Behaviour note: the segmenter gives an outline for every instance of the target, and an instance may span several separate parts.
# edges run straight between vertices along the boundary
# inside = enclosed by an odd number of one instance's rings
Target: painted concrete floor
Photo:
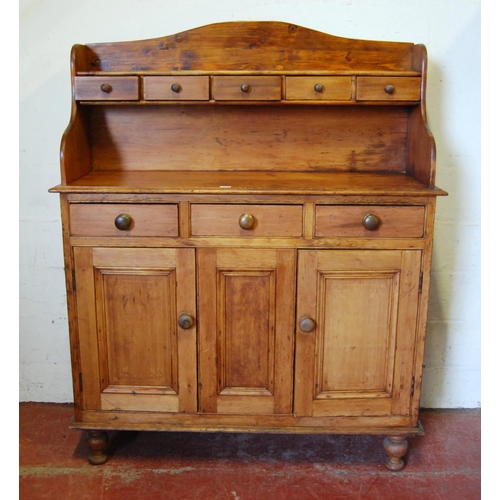
[[[105,465],[95,466],[88,464],[83,432],[67,428],[73,412],[69,404],[21,403],[19,409],[20,423],[19,499],[24,500],[38,499],[107,500],[154,500],[158,499],[179,500],[342,500],[346,499],[409,500],[470,500],[481,499],[480,436],[481,416],[479,410],[421,410],[421,422],[427,434],[409,439],[410,446],[404,471],[388,472],[383,464],[386,456],[382,446],[383,436],[297,435],[277,435],[202,433],[111,432],[109,450],[111,457]]]

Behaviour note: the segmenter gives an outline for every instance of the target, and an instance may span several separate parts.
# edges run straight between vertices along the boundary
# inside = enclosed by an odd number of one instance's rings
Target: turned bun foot
[[[384,439],[383,445],[386,452],[388,456],[385,463],[386,468],[392,471],[399,471],[404,468],[405,464],[402,458],[406,453],[408,449],[408,443],[405,436],[389,436]]]
[[[108,459],[108,455],[104,453],[109,441],[107,433],[103,431],[89,431],[86,438],[85,443],[87,447],[90,451],[88,456],[88,460],[90,464],[95,465],[99,465],[105,463]]]

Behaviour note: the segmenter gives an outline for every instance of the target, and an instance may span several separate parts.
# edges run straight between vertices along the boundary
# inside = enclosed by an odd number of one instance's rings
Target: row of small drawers
[[[198,237],[218,236],[235,237],[303,237],[303,205],[247,205],[191,204],[191,236]],[[179,237],[178,206],[173,204],[72,204],[70,208],[71,230],[72,236],[99,236]],[[333,237],[418,238],[424,235],[425,208],[420,206],[317,205],[315,211],[315,237]]]
[[[381,77],[359,76],[355,78],[355,87],[351,76],[286,76],[282,95],[282,78],[278,76],[214,76],[212,86],[212,98],[217,101],[278,101],[282,99],[289,101],[314,100],[341,101],[355,100],[360,101],[420,101],[421,77]],[[74,99],[96,101],[105,100],[139,100],[141,96],[145,101],[193,101],[206,101],[210,99],[210,78],[206,76],[142,76],[142,93],[140,89],[140,81],[138,76],[114,76],[108,77],[92,76],[90,77],[75,77]]]

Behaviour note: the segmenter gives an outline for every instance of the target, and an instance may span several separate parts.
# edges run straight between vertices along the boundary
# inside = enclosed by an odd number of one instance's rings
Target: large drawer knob
[[[301,318],[299,322],[299,326],[301,330],[302,331],[306,333],[312,332],[315,329],[316,325],[315,321],[312,318],[305,316]]]
[[[110,85],[111,84],[105,83],[101,85],[101,91],[105,93],[110,93],[112,89],[112,86]]]
[[[324,88],[322,84],[320,83],[319,83],[314,86],[314,88],[315,92],[319,93],[323,92]]]
[[[368,214],[363,217],[362,224],[367,230],[371,230],[371,231],[375,230],[379,227],[380,223],[380,220],[376,215],[372,214]]]
[[[250,91],[250,85],[248,84],[242,84],[241,87],[241,91],[247,93]]]
[[[178,324],[181,328],[186,330],[191,328],[194,324],[194,318],[191,314],[184,313],[180,315],[178,320]]]
[[[239,220],[239,224],[241,228],[245,230],[249,230],[253,228],[255,223],[255,218],[252,214],[248,213],[244,213],[240,216]]]
[[[181,90],[181,85],[177,83],[173,83],[171,86],[171,90],[176,93],[179,93]]]
[[[124,213],[119,215],[115,218],[115,225],[117,229],[122,230],[127,230],[131,228],[133,221],[132,217],[129,215]]]
[[[395,87],[392,85],[386,85],[384,89],[384,91],[388,94],[393,94],[395,90]]]

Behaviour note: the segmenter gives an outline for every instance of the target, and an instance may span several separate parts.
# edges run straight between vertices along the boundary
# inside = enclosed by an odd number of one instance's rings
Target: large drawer
[[[385,77],[357,77],[357,86],[356,99],[359,101],[370,101],[374,100],[387,101],[419,101],[421,92],[421,77]]]
[[[209,100],[209,76],[148,76],[143,78],[143,92],[145,100]]]
[[[331,77],[323,76],[293,76],[286,78],[286,90],[285,92],[287,100],[351,100],[351,86],[352,80],[350,76]]]
[[[196,236],[231,236],[254,237],[262,236],[269,237],[301,237],[303,233],[303,224],[302,205],[222,205],[192,204],[191,209],[191,235]]]
[[[216,100],[233,100],[248,101],[260,100],[264,101],[269,100],[281,100],[281,77],[277,76],[215,76],[213,82],[213,98]]]
[[[139,79],[135,76],[113,77],[92,77],[75,77],[74,92],[74,98],[77,100],[107,100],[111,101],[116,100],[139,100]]]
[[[70,204],[70,232],[72,236],[115,236],[122,237],[141,236],[174,237],[178,236],[178,205],[128,204],[98,204]]]
[[[424,236],[425,206],[389,206],[349,205],[343,206],[317,205],[316,214],[315,237],[359,237],[382,238],[419,238]]]

